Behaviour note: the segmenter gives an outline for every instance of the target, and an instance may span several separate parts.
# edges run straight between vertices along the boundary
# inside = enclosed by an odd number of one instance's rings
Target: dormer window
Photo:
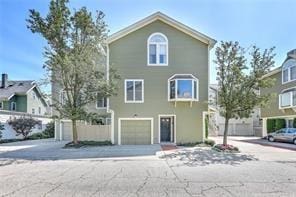
[[[147,55],[148,63],[147,61],[148,66],[167,66],[168,64],[168,42],[167,38],[164,34],[160,33],[153,33],[153,34],[149,36],[147,43],[148,54]]]
[[[282,83],[286,83],[296,80],[296,60],[294,59],[289,59],[289,60],[285,62],[282,68]]]
[[[198,101],[198,79],[191,74],[176,74],[169,79],[168,86],[169,86],[168,91],[169,98],[167,99],[170,101]]]

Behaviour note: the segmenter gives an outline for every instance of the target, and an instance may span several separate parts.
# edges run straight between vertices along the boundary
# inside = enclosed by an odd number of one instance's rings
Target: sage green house
[[[209,63],[209,52],[216,42],[207,36],[190,28],[159,12],[158,12],[112,35],[108,39],[108,65],[116,69],[121,77],[121,81],[119,89],[118,95],[109,99],[109,110],[113,111],[114,129],[113,138],[115,144],[136,144],[175,143],[195,142],[204,140],[204,117],[208,110]]]
[[[108,71],[111,66],[120,76],[119,90],[116,96],[111,97],[106,100],[105,112],[109,114],[111,133],[110,141],[115,144],[146,144],[169,143],[182,143],[203,141],[205,134],[205,118],[208,111],[209,63],[209,53],[217,41],[159,12],[157,12],[109,36],[107,40],[106,57],[107,80],[109,77]],[[69,129],[64,129],[62,124],[56,123],[56,139],[64,139],[65,133],[69,133]],[[93,104],[92,109],[99,112]],[[86,135],[82,131],[78,136]]]
[[[261,89],[260,92],[262,94],[271,94],[275,95],[271,98],[270,104],[265,107],[261,109],[261,116],[263,120],[263,136],[266,136],[267,132],[267,119],[271,119],[280,118],[286,120],[286,127],[293,127],[294,118],[296,118],[296,49],[295,49],[287,53],[287,57],[280,68],[275,69],[263,77],[272,78],[276,83],[270,88]]]

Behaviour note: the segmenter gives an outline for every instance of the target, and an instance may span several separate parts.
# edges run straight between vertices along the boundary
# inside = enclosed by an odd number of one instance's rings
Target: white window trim
[[[97,100],[96,103],[96,109],[106,109],[107,107],[107,103],[108,105],[107,97],[106,100],[106,104],[104,101],[105,99],[103,98],[105,97],[101,98],[102,99],[103,107],[99,107],[98,104]],[[105,107],[103,106],[106,105]]]
[[[199,101],[199,79],[194,76],[195,75],[189,74],[174,74],[173,76],[168,79],[168,101]],[[178,85],[177,80],[191,80],[192,82],[192,98],[177,98],[177,93]],[[193,78],[192,79],[184,78],[173,79],[175,80],[175,98],[173,99],[170,98],[170,82],[176,75],[189,75]],[[196,88],[196,100],[194,97],[194,79],[197,83]]]
[[[11,102],[10,106],[11,108],[10,107],[11,111],[16,111],[16,106],[17,108],[16,103],[17,102]],[[15,106],[15,110],[13,110],[13,103]]]
[[[148,120],[152,123],[150,124],[151,130],[151,144],[153,144],[154,138],[153,134],[154,120],[153,118],[118,118],[118,145],[121,145],[121,121],[124,120]]]
[[[144,103],[144,80],[142,79],[125,79],[124,84],[124,95],[125,103]],[[133,101],[128,101],[127,98],[126,86],[128,81],[133,81],[134,84],[137,80],[138,81],[142,82],[142,100],[140,101],[135,101],[135,85],[133,88]]]
[[[289,91],[288,90],[296,88],[296,86],[294,87],[293,87],[282,90],[282,92],[289,93],[290,95],[290,105],[288,106],[282,107],[281,104],[281,97],[282,93],[279,94],[279,99],[278,97],[279,101],[279,109],[287,109],[296,107],[296,105],[293,105],[293,91],[289,92],[285,92],[285,91]]]
[[[163,34],[159,32],[154,32],[156,33],[151,34],[148,39],[147,42],[147,65],[150,66],[168,66],[168,61],[169,57],[168,59],[169,54],[168,47],[168,41],[167,37]],[[159,45],[163,45],[165,44],[166,46],[166,63],[159,63]],[[156,62],[155,64],[151,64],[149,60],[150,56],[150,44],[156,44]],[[162,43],[156,42],[150,42],[150,39],[154,36],[156,35],[160,35],[163,36],[166,40],[167,41]]]
[[[286,84],[291,82],[296,81],[296,79],[291,80],[291,69],[294,67],[296,67],[296,65],[291,66],[285,67],[283,65],[282,72],[282,84]],[[285,83],[284,80],[284,71],[287,70],[288,70],[288,79]]]

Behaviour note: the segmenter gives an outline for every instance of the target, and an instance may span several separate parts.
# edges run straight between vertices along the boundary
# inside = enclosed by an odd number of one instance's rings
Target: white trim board
[[[189,35],[194,38],[206,44],[210,45],[210,48],[213,48],[217,41],[202,33],[197,31],[192,28],[187,26],[164,14],[160,12],[157,12],[153,14],[129,26],[115,33],[108,37],[107,42],[111,43],[135,31],[157,20],[159,20],[179,30],[184,33]]]
[[[174,129],[173,127],[174,131],[174,141],[172,142],[176,143],[177,140],[175,139],[177,139],[176,134],[176,115],[174,114],[159,114],[158,117],[158,143],[161,143],[161,134],[159,133],[161,133],[160,129],[161,131],[160,124],[161,126],[160,122],[160,118],[163,117],[173,117],[174,119]]]
[[[124,120],[147,120],[151,121],[151,126],[150,124],[151,130],[151,144],[153,144],[153,133],[154,119],[152,118],[118,118],[118,145],[121,145],[121,121]]]

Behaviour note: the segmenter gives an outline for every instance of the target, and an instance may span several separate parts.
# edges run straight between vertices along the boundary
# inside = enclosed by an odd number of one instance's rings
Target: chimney
[[[2,76],[1,87],[3,88],[7,88],[8,86],[8,74],[3,73]]]

